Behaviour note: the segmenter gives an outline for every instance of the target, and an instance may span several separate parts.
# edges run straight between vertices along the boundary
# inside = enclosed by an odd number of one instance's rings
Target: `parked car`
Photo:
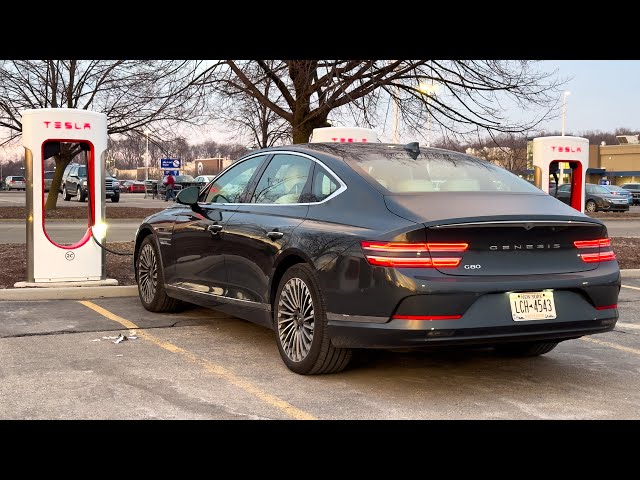
[[[587,183],[585,185],[585,209],[587,212],[608,211],[629,211],[629,204],[627,199],[617,194],[613,194],[602,185]],[[563,184],[558,186],[555,198],[569,205],[571,192],[571,184]]]
[[[194,184],[195,184],[201,188],[203,187],[215,178],[215,175],[198,175],[194,180]]]
[[[5,179],[5,186],[6,190],[26,190],[26,185],[25,181],[24,176],[19,176],[16,175],[12,176],[7,176]]]
[[[120,188],[121,192],[132,193],[145,193],[145,183],[141,181],[133,180],[126,180],[120,183]]]
[[[66,168],[63,174],[62,181],[62,193],[64,201],[68,201],[74,196],[78,202],[84,202],[89,193],[87,177],[87,170],[85,165],[70,163]],[[105,188],[106,198],[110,198],[113,203],[119,202],[120,196],[120,184],[118,180],[107,173],[105,177]]]
[[[621,185],[620,186],[620,187],[627,190],[631,192],[633,196],[633,204],[640,204],[640,183],[626,183]]]
[[[55,170],[50,170],[52,171],[45,171],[44,174],[44,191],[47,192],[50,190],[51,185],[53,178],[55,174]],[[58,193],[62,193],[62,187],[61,186]]]
[[[616,185],[601,185],[608,190],[611,194],[620,196],[627,199],[627,201],[631,206],[633,203],[633,193],[628,190]]]
[[[184,301],[224,311],[274,330],[277,347],[285,366],[299,374],[337,373],[348,366],[354,348],[420,348],[445,345],[491,346],[503,355],[534,356],[550,352],[559,342],[612,330],[617,322],[620,273],[604,222],[562,204],[514,174],[481,159],[459,152],[382,143],[312,143],[265,148],[245,155],[223,171],[207,189],[185,188],[178,193],[175,205],[149,216],[139,225],[135,237],[134,267],[141,304],[151,312],[172,312]]]

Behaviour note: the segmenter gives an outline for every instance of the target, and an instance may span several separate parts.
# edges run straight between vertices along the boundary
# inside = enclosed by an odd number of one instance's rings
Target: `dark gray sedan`
[[[585,209],[587,212],[608,211],[629,211],[629,202],[626,196],[622,196],[618,194],[614,194],[608,190],[605,186],[587,183],[585,186]],[[571,189],[571,184],[563,184],[558,187],[555,196],[558,200],[568,204],[570,203]]]
[[[448,345],[470,345],[490,347],[505,355],[532,356],[548,353],[560,342],[614,329],[617,319],[621,275],[604,223],[558,201],[512,173],[479,158],[452,151],[409,145],[373,143],[313,143],[260,149],[243,156],[203,188],[189,187],[179,191],[176,204],[143,220],[136,233],[134,264],[141,304],[152,312],[172,312],[184,302],[210,307],[271,328],[284,365],[297,374],[337,373],[349,365],[354,348],[421,348]]]

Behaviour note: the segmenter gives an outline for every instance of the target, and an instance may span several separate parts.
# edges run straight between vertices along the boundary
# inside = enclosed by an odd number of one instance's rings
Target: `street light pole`
[[[148,180],[149,157],[149,137],[150,131],[146,128],[144,132],[145,133],[146,139],[146,144],[145,165],[145,180]]]
[[[572,93],[569,91],[565,91],[563,92],[562,113],[562,136],[565,136],[565,126],[566,106],[566,97]]]
[[[432,79],[431,84],[424,83],[420,83],[418,87],[419,91],[426,96],[427,119],[427,142],[426,146],[430,148],[431,138],[431,126],[432,120],[429,108],[429,99],[437,94],[437,84],[434,84]]]

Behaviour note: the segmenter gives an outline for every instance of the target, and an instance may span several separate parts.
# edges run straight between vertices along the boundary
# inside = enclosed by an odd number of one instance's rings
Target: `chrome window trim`
[[[224,203],[202,202],[197,202],[209,205],[231,206],[242,205],[258,205],[278,207],[279,206],[303,206],[318,205],[326,202],[336,197],[347,190],[347,186],[340,177],[322,162],[309,154],[299,152],[283,150],[272,150],[274,151],[256,153],[244,158],[238,162],[233,163],[224,170],[203,188],[203,190],[233,167],[238,165],[254,157],[262,155],[274,155],[283,154],[300,156],[309,159],[324,168],[340,185],[338,189],[330,195],[321,201],[317,202],[291,203],[275,204],[277,203],[254,203],[250,202],[238,203]]]
[[[250,300],[238,299],[222,295],[218,295],[213,293],[199,291],[189,288],[175,284],[167,284],[166,287],[173,289],[186,291],[198,295],[214,297],[222,301],[238,305],[249,306],[254,307],[260,310],[271,311],[271,306],[268,304],[252,301]]]

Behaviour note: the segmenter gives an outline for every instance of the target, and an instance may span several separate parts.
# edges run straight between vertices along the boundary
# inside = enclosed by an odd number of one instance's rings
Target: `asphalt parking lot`
[[[450,349],[434,352],[369,351],[359,356],[349,369],[337,375],[299,376],[289,371],[280,360],[271,330],[196,306],[176,314],[154,314],[143,309],[136,297],[83,300],[0,301],[0,419],[405,419],[640,419],[640,279],[624,279],[619,302],[620,320],[612,332],[564,342],[546,356],[526,359],[500,358],[488,349]],[[114,344],[119,334],[134,338]]]

